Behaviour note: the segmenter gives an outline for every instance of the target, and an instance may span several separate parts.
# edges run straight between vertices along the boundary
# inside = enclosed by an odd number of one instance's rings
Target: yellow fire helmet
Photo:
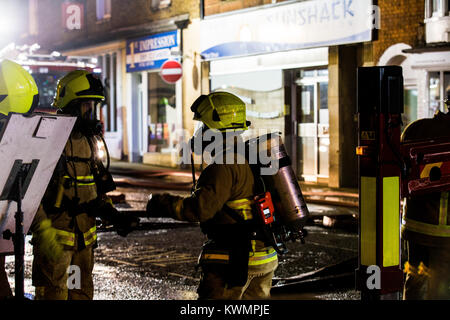
[[[100,80],[91,73],[85,70],[76,70],[70,72],[58,80],[56,93],[52,105],[58,109],[62,109],[69,105],[72,102],[81,99],[91,99],[104,101],[105,99],[103,86]]]
[[[18,64],[10,60],[7,59],[0,61],[0,113],[6,115],[11,112],[22,113],[32,112],[39,102],[38,88],[31,74]]]
[[[191,111],[194,112],[194,120],[198,120],[204,123],[209,129],[215,129],[226,132],[227,131],[236,131],[247,130],[250,123],[246,119],[246,105],[240,98],[228,92],[214,92],[207,95],[202,95],[198,98],[196,100],[191,107]]]

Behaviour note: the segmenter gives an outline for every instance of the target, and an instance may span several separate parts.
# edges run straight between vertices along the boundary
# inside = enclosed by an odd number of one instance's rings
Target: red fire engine
[[[49,54],[41,54],[35,52],[40,48],[38,44],[19,46],[11,44],[0,51],[0,58],[8,58],[20,64],[31,73],[38,87],[39,93],[39,106],[36,111],[40,112],[55,113],[56,109],[51,106],[56,90],[57,80],[69,72],[78,69],[87,70],[96,73],[101,73],[101,69],[96,66],[97,60],[91,57],[75,56],[64,56],[57,52],[53,52]]]

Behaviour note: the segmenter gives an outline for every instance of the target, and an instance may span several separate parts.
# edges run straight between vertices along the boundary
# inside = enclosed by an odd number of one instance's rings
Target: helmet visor
[[[85,101],[81,102],[80,107],[80,117],[84,120],[89,120],[93,121],[98,119],[97,116],[97,112],[99,109],[99,102],[94,100],[87,100],[89,101]]]

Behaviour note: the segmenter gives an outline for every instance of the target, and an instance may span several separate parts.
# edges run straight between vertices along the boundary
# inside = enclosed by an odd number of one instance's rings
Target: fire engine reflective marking
[[[376,177],[367,177],[361,176],[361,207],[360,211],[361,235],[360,241],[361,249],[361,264],[367,266],[376,265]]]
[[[420,233],[432,236],[441,237],[450,237],[450,226],[444,225],[435,225],[424,223],[417,221],[409,219],[404,218],[403,220],[402,218],[402,223],[403,227],[414,232]]]
[[[442,166],[443,162],[437,162],[439,163],[435,163],[427,164],[421,169],[420,178],[425,178],[429,177],[431,169],[434,167],[436,167],[440,168]]]
[[[393,177],[387,177],[383,178],[383,266],[386,267],[399,265],[400,253],[400,197],[399,193],[400,187],[400,181],[398,176]]]

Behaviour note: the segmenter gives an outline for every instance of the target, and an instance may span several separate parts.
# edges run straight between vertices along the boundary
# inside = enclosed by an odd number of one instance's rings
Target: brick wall
[[[204,12],[205,16],[243,9],[253,7],[270,4],[274,1],[270,0],[204,0]],[[286,0],[278,0],[275,2],[282,2]]]
[[[378,31],[378,40],[373,42],[373,55],[374,63],[376,64],[384,51],[392,45],[399,43],[405,43],[413,46],[417,45],[419,25],[424,22],[424,8],[425,0],[379,0],[378,3],[381,13],[380,28]]]
[[[151,0],[136,0],[130,1],[112,0],[112,11],[111,18],[103,21],[96,21],[96,0],[77,0],[85,4],[85,26],[83,30],[65,30],[62,25],[61,5],[64,0],[39,0],[38,5],[38,26],[39,32],[38,37],[32,40],[39,42],[44,47],[58,46],[76,39],[101,37],[115,29],[123,28],[165,19],[189,12],[191,20],[199,17],[200,11],[200,0],[181,1],[172,0],[172,5],[168,8],[153,12],[150,7]],[[373,42],[372,51],[373,63],[376,63],[387,48],[394,44],[403,42],[413,46],[417,44],[418,27],[424,21],[424,0],[377,0],[381,11],[381,28],[378,32],[378,40]],[[273,0],[204,0],[204,12],[205,16],[258,6],[271,4]],[[281,3],[286,0],[276,0]]]

